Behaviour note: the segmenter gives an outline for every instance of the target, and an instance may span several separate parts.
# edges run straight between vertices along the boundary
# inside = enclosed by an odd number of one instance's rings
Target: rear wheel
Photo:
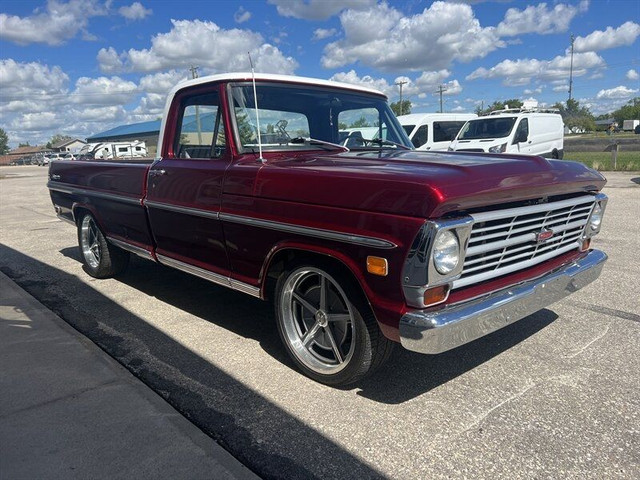
[[[276,289],[276,315],[280,336],[289,354],[301,371],[311,378],[325,384],[337,386],[355,382],[382,364],[390,354],[393,344],[382,335],[370,309],[353,283],[336,269],[301,266],[284,273],[279,279]]]
[[[129,259],[129,253],[107,242],[102,232],[99,228],[93,216],[89,213],[85,213],[81,218],[78,224],[78,240],[81,254],[86,271],[92,276],[96,278],[106,278],[111,277],[121,272],[127,267]]]

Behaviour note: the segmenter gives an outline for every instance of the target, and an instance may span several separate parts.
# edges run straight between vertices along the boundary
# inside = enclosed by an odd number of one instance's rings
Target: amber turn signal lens
[[[380,276],[386,276],[388,273],[388,261],[384,258],[373,256],[367,256],[367,271],[372,274]]]
[[[589,249],[591,240],[589,237],[588,239],[584,239],[581,246],[581,251],[585,251]]]
[[[425,290],[423,300],[425,306],[429,306],[444,302],[447,299],[449,291],[449,285],[443,285],[435,287]]]

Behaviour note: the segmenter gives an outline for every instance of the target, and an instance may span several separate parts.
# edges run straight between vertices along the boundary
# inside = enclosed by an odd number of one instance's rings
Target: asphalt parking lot
[[[480,340],[438,356],[425,356],[397,349],[389,363],[374,376],[350,388],[336,389],[322,386],[297,373],[281,347],[269,304],[135,257],[129,270],[117,279],[95,280],[82,271],[74,227],[56,219],[46,188],[46,167],[0,167],[0,270],[149,385],[191,421],[263,478],[409,479],[462,478],[640,478],[640,174],[612,173],[605,192],[610,198],[601,233],[593,243],[610,256],[601,279],[571,297]]]

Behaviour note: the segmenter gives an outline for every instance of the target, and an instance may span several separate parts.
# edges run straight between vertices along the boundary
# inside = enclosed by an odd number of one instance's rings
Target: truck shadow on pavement
[[[295,370],[293,363],[285,352],[278,335],[271,303],[262,301],[211,283],[188,274],[141,259],[132,257],[133,265],[118,280],[146,294],[213,323],[245,338],[256,340],[265,351],[278,361]],[[423,355],[405,350],[398,345],[389,361],[377,372],[358,383],[344,387],[345,390],[357,390],[358,395],[384,404],[399,404],[417,397],[463,374],[511,348],[551,324],[558,317],[554,312],[544,309],[522,320],[468,344],[439,355]],[[62,250],[64,254],[81,262],[77,247]]]
[[[382,474],[327,438],[153,326],[73,275],[0,244],[0,270],[56,314],[96,344],[160,395],[181,413],[262,478],[269,479],[321,479],[386,478]],[[227,317],[237,319],[238,309],[252,310],[254,320],[236,330],[242,334],[260,337],[271,347],[277,340],[261,317],[266,316],[266,309],[255,310],[243,295],[189,279],[186,275],[171,276],[171,272],[161,272],[150,262],[145,262],[138,273],[135,268],[119,279],[134,285],[147,285],[143,292],[169,302],[183,296],[182,305],[225,327]],[[77,254],[65,249],[64,254],[77,259]],[[157,281],[150,274],[162,277]],[[211,310],[216,312],[213,320]]]

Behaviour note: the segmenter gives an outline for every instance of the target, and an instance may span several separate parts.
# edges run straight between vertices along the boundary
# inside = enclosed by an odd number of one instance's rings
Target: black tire
[[[78,222],[78,241],[80,253],[86,272],[93,277],[102,279],[114,276],[125,270],[129,262],[129,253],[107,242],[94,217],[89,213],[83,213]]]
[[[275,292],[275,313],[279,334],[288,353],[298,368],[306,375],[316,381],[331,386],[341,386],[356,382],[380,367],[390,356],[394,343],[383,336],[358,284],[335,267],[299,265],[280,275]]]

